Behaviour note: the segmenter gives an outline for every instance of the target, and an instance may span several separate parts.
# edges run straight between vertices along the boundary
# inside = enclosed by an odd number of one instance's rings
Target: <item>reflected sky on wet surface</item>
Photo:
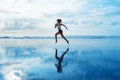
[[[10,39],[12,40],[0,40],[0,80],[116,80],[120,79],[120,67],[119,69],[120,63],[120,46],[119,39],[70,39],[70,45],[68,45],[61,40],[56,44],[53,43],[53,39],[43,39],[33,40],[35,39],[29,40],[14,40]]]

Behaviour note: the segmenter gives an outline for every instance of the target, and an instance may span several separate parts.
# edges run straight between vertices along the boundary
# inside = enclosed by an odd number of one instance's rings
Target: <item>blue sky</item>
[[[119,35],[120,37],[120,4],[119,6],[120,0],[0,0],[0,36],[6,36],[4,35],[13,36],[54,36],[54,35],[57,30],[58,29],[54,29],[54,24],[56,23],[56,19],[59,18],[61,18],[68,28],[70,30],[66,31],[64,27],[62,28],[64,31],[65,35],[108,35]]]

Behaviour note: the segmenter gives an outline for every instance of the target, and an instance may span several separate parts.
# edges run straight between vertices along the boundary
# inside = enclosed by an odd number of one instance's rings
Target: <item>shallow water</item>
[[[120,78],[120,39],[70,39],[70,45],[67,45],[61,38],[57,44],[54,44],[54,40],[52,39],[8,39],[10,40],[5,39],[1,39],[0,42],[0,80],[119,80]]]

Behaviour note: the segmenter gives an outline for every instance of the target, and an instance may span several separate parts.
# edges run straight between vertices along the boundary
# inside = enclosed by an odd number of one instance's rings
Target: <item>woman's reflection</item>
[[[62,67],[66,66],[67,65],[67,61],[64,66],[63,64],[62,66],[62,63],[64,56],[69,50],[69,48],[67,48],[65,52],[60,56],[62,57],[58,57],[58,50],[56,49],[55,53],[55,57],[58,61],[57,65],[56,63],[55,65],[57,69],[57,72],[60,73],[62,72]]]

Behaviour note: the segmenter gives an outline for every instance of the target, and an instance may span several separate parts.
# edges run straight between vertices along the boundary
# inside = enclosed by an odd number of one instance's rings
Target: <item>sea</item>
[[[69,39],[69,44],[68,44],[62,39],[58,39],[58,43],[55,44],[55,40],[53,39],[0,39],[0,80],[120,80],[120,39]]]

